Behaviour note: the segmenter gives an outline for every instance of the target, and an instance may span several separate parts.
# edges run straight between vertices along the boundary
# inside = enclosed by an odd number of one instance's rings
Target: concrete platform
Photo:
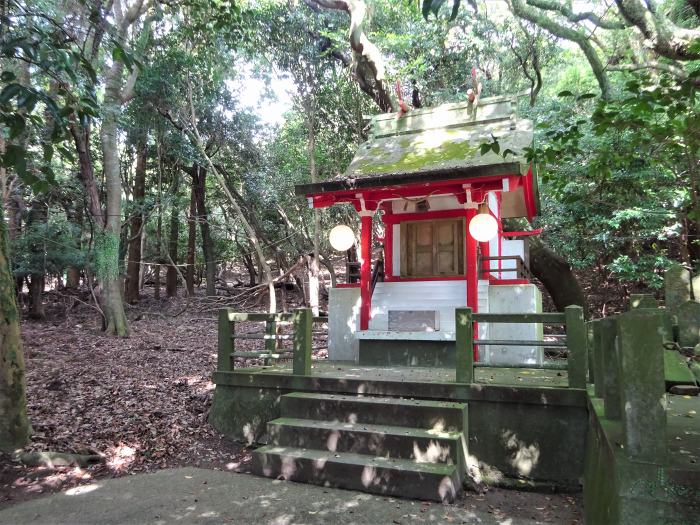
[[[385,381],[439,383],[454,382],[456,374],[454,367],[432,367],[374,366],[358,365],[353,362],[341,361],[320,360],[314,362],[311,369],[312,377],[339,379],[360,379],[368,381]],[[566,371],[520,368],[490,368],[484,367],[475,369],[475,383],[496,385],[564,387],[568,386],[568,377]],[[234,373],[262,375],[288,375],[292,373],[292,367],[290,363],[276,365],[236,369]]]
[[[459,505],[423,505],[419,502],[297,483],[277,481],[249,475],[193,468],[182,468],[100,481],[64,492],[31,500],[0,511],[0,523],[13,524],[92,525],[189,523],[218,525],[222,523],[291,525],[296,523],[313,524],[384,524],[441,523],[490,525],[500,523],[534,524],[552,520],[569,523],[580,518],[580,509],[575,501],[560,497],[492,490],[484,496],[471,494]]]

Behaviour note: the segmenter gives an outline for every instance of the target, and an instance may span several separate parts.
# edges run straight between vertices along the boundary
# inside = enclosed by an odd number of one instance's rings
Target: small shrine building
[[[531,222],[538,213],[539,200],[535,170],[525,159],[525,151],[533,145],[533,122],[516,117],[514,98],[494,97],[410,111],[405,114],[383,114],[372,118],[368,141],[362,144],[343,176],[334,180],[296,186],[296,194],[305,196],[313,209],[350,203],[360,216],[359,282],[340,284],[329,292],[329,358],[371,364],[430,366],[454,363],[455,308],[467,306],[476,312],[517,313],[541,311],[541,293],[530,281],[527,240],[533,231],[503,231],[503,219],[524,217]],[[478,348],[478,360],[485,363],[542,364],[542,347],[495,344]],[[478,340],[542,340],[541,325],[495,325],[478,327]],[[481,145],[498,141],[498,151],[481,152]],[[382,234],[373,238],[375,216]],[[372,261],[373,245],[381,246],[380,254]]]

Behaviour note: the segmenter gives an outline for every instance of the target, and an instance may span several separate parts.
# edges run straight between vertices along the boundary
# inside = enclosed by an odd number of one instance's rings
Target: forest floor
[[[26,359],[28,409],[34,433],[26,451],[51,451],[99,455],[103,461],[88,467],[28,467],[0,455],[0,508],[27,499],[107,478],[149,472],[176,467],[195,467],[227,471],[246,471],[251,451],[222,436],[206,422],[214,387],[210,377],[216,366],[217,311],[221,304],[197,297],[185,310],[185,299],[154,299],[149,287],[138,306],[127,307],[131,330],[130,338],[112,338],[101,334],[95,310],[74,299],[54,293],[47,294],[47,319],[43,321],[24,321],[22,327]],[[567,495],[534,495],[492,489],[485,494],[469,494],[463,503],[494,512],[518,505],[527,505],[541,522],[559,522],[556,513],[565,510],[567,523],[580,518],[580,497]],[[607,300],[608,308],[619,311],[626,301],[616,292],[601,294],[601,288],[584,278],[584,285],[590,296],[615,297],[615,301]],[[265,305],[247,305],[242,310],[263,310]],[[603,307],[595,302],[591,309],[598,314]],[[326,341],[315,341],[322,348]],[[243,341],[250,344],[260,344],[256,341]],[[322,358],[325,350],[316,352]]]

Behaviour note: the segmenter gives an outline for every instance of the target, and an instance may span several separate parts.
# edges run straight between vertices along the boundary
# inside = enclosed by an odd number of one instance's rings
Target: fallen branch
[[[52,468],[72,465],[82,467],[87,467],[91,465],[104,462],[104,458],[100,455],[92,454],[88,455],[56,452],[47,451],[47,452],[27,452],[18,454],[15,459],[26,466]]]

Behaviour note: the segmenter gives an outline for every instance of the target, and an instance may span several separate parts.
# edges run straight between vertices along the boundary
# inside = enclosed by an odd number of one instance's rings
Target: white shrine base
[[[397,341],[405,341],[407,347],[414,345],[424,347],[421,342],[451,342],[455,341],[454,322],[454,309],[465,305],[457,302],[459,298],[455,295],[454,305],[446,304],[445,295],[453,296],[451,288],[467,291],[464,281],[446,281],[447,286],[427,285],[423,282],[377,283],[382,292],[378,295],[379,306],[372,305],[372,312],[378,318],[370,322],[370,330],[359,331],[360,288],[332,288],[329,292],[329,360],[358,361],[360,344],[363,340],[374,348],[381,348],[380,341],[395,345]],[[480,311],[495,313],[526,313],[541,312],[541,294],[535,285],[491,285],[481,280],[479,288]],[[407,311],[413,308],[420,310],[434,309],[439,312],[441,330],[418,331],[390,331],[383,325],[389,310]],[[501,346],[480,346],[480,361],[489,364],[507,364],[535,365],[543,363],[543,347]],[[513,324],[479,323],[479,339],[506,340],[543,340],[542,325],[530,324]],[[414,304],[414,299],[419,293],[422,299],[420,303]],[[388,293],[389,289],[396,293]]]

